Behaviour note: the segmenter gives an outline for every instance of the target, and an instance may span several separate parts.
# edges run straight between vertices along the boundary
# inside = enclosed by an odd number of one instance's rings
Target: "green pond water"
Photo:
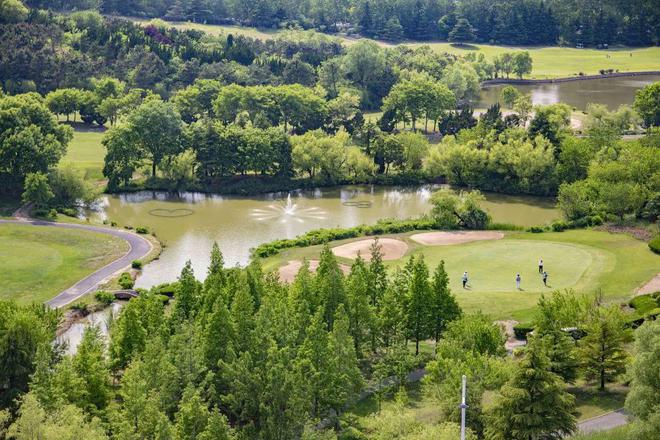
[[[514,85],[520,92],[531,95],[533,104],[546,105],[563,102],[579,110],[585,110],[588,103],[604,104],[612,110],[623,104],[632,105],[636,91],[647,85],[660,81],[660,75],[644,75],[632,77],[619,77],[589,80],[529,85]],[[505,85],[483,87],[477,108],[486,108],[498,101],[500,91]]]
[[[273,193],[255,197],[240,197],[187,193],[143,192],[104,197],[100,211],[95,214],[98,218],[116,222],[120,225],[147,226],[153,231],[165,246],[160,258],[146,266],[136,285],[144,287],[175,280],[186,261],[190,259],[198,277],[203,278],[209,261],[209,255],[213,241],[218,242],[228,266],[247,263],[250,255],[250,249],[278,238],[292,238],[312,229],[335,227],[346,227],[373,223],[382,218],[408,218],[427,213],[430,208],[428,200],[435,186],[426,185],[413,187],[348,186],[287,193]],[[525,196],[515,196],[487,193],[485,207],[496,222],[505,222],[528,226],[549,223],[561,216],[552,199]]]

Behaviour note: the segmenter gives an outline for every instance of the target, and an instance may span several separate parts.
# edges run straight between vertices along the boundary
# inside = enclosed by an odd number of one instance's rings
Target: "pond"
[[[100,311],[91,313],[84,318],[79,320],[74,323],[60,335],[56,338],[56,342],[60,344],[66,344],[66,349],[65,353],[71,355],[75,354],[83,336],[85,330],[88,326],[93,325],[97,326],[100,330],[103,336],[107,336],[109,331],[110,324],[113,319],[117,317],[123,305],[121,302],[114,302],[111,306],[107,307]]]
[[[625,104],[632,105],[636,91],[647,85],[660,81],[660,75],[644,75],[633,77],[620,77],[553,83],[514,85],[520,92],[531,95],[533,104],[546,105],[563,102],[579,110],[585,110],[588,103],[597,103],[606,105],[610,110],[614,110],[620,105]],[[479,103],[475,106],[479,108],[486,108],[498,101],[500,90],[507,85],[498,85],[488,86],[482,89]]]
[[[191,260],[196,276],[204,278],[212,244],[215,240],[224,254],[226,266],[248,263],[251,248],[278,238],[293,238],[312,229],[372,224],[382,218],[408,218],[427,213],[430,208],[428,200],[436,186],[429,185],[410,187],[378,187],[366,185],[337,187],[287,193],[273,193],[255,197],[224,196],[188,193],[143,192],[104,197],[100,211],[95,214],[98,218],[117,222],[118,226],[148,226],[165,246],[159,259],[147,265],[135,286],[147,288],[160,283],[174,281],[187,260]],[[496,222],[505,222],[528,226],[549,223],[561,216],[552,199],[527,196],[515,196],[487,193],[485,206]]]

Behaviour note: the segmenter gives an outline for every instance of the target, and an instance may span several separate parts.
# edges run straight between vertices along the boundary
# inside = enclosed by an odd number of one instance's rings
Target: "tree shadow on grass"
[[[465,43],[450,43],[450,46],[457,49],[468,50],[481,50],[476,46],[471,44]]]

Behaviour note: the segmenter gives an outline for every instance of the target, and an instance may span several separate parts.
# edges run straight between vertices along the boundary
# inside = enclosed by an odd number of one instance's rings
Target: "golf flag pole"
[[[466,379],[467,381],[466,375],[462,375],[462,402],[460,406],[461,410],[461,431],[460,436],[461,440],[465,440],[466,411],[467,407],[466,400]]]

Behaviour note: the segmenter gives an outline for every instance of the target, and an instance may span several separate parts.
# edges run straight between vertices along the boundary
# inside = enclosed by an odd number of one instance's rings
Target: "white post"
[[[466,411],[467,407],[466,400],[466,379],[467,381],[466,375],[462,375],[462,402],[460,406],[461,410],[461,440],[465,440]]]

